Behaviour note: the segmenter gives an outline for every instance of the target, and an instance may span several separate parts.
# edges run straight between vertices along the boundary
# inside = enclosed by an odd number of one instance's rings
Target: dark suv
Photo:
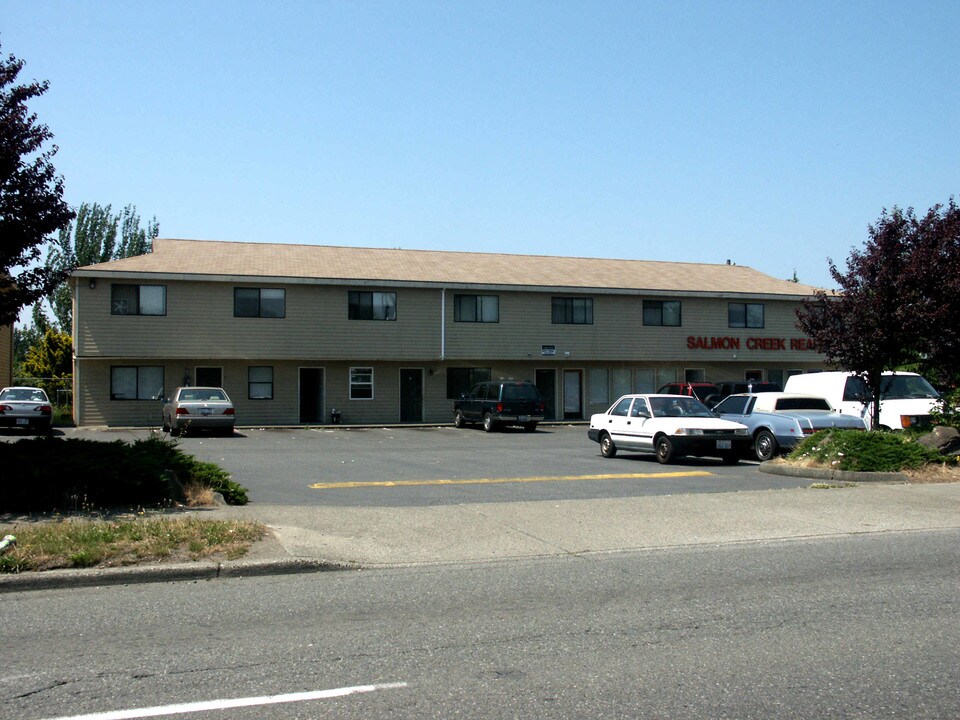
[[[534,432],[538,423],[544,419],[545,409],[544,401],[538,389],[531,382],[509,381],[491,381],[476,384],[464,395],[454,403],[454,425],[459,428],[471,423],[481,422],[485,431],[490,432],[500,426],[513,425],[522,426],[527,432]]]

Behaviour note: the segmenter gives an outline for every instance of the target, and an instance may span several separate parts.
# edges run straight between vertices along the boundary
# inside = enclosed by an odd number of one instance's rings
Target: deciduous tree
[[[160,229],[155,217],[145,228],[141,227],[140,218],[134,205],[127,205],[120,215],[113,215],[111,206],[83,202],[78,209],[75,222],[69,224],[61,230],[46,259],[48,266],[65,275],[78,267],[149,252]],[[70,333],[72,329],[72,295],[69,283],[64,281],[53,290],[47,298],[53,311],[55,322],[60,331]],[[120,234],[120,241],[118,246],[118,227]]]
[[[47,81],[24,84],[15,84],[24,62],[11,55],[5,58],[0,55],[0,325],[13,323],[21,308],[47,295],[63,278],[62,273],[38,262],[40,249],[51,235],[67,224],[75,216],[63,199],[63,178],[57,175],[52,160],[57,151],[56,145],[44,146],[54,137],[47,126],[37,122],[37,116],[29,112],[26,102],[45,93],[49,87]]]
[[[835,292],[820,291],[798,310],[798,327],[809,336],[831,365],[855,372],[864,379],[873,398],[873,426],[879,426],[881,379],[883,371],[923,359],[936,368],[941,377],[957,378],[958,350],[957,330],[960,319],[960,288],[956,270],[960,265],[960,216],[952,198],[947,208],[937,205],[922,218],[917,218],[912,209],[884,211],[876,223],[868,227],[869,237],[862,251],[852,250],[847,260],[846,272],[840,272],[831,259],[830,272],[840,290]]]

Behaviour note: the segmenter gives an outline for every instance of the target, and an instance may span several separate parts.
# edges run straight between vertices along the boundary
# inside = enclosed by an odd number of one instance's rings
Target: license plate
[[[16,420],[16,424],[19,425],[27,425],[29,424],[29,420],[25,418],[17,418]]]
[[[728,440],[716,440],[716,448],[721,450],[726,449],[732,449],[732,441]]]
[[[518,415],[518,422],[524,423],[529,421],[529,417],[524,415],[520,415],[519,417]]]
[[[201,408],[200,410],[200,414],[203,415],[211,415],[212,413],[212,409],[210,408]]]

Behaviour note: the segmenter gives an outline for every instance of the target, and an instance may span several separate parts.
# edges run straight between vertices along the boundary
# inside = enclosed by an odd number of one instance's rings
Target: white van
[[[880,424],[883,429],[898,429],[928,425],[930,421],[930,414],[940,396],[937,392],[920,374],[905,372],[884,372],[881,385]],[[832,406],[841,413],[861,417],[870,429],[872,422],[872,403],[864,400],[871,395],[863,380],[849,372],[821,372],[795,375],[788,378],[784,388],[785,392],[815,395],[826,398]]]

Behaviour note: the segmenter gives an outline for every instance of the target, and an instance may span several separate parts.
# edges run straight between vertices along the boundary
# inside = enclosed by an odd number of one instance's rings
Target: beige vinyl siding
[[[0,326],[0,387],[11,385],[13,380],[13,325],[7,326]]]
[[[141,358],[167,358],[173,349],[181,357],[232,358],[285,358],[320,357],[330,359],[369,358],[420,359],[429,348],[437,358],[440,351],[439,291],[408,288],[396,290],[398,305],[396,321],[348,320],[348,287],[311,285],[205,283],[181,281],[166,283],[167,309],[166,316],[110,315],[110,282],[100,282],[95,290],[81,285],[79,303],[81,310],[77,325],[77,354],[82,357],[123,357],[134,346]],[[285,318],[233,317],[234,287],[279,287],[285,289]]]
[[[600,361],[668,361],[692,356],[700,363],[721,359],[718,351],[692,350],[687,348],[688,337],[731,337],[740,339],[741,351],[737,356],[745,361],[751,356],[779,362],[801,362],[810,360],[813,352],[789,350],[789,338],[801,336],[795,326],[796,303],[787,301],[765,301],[765,328],[728,328],[728,300],[721,298],[682,298],[682,325],[678,327],[664,326],[644,326],[642,320],[642,295],[593,295],[593,325],[552,324],[551,301],[553,296],[582,297],[576,294],[519,293],[500,293],[500,323],[453,323],[453,293],[447,293],[447,359],[483,358],[516,360],[540,357],[542,345],[555,345],[558,359]],[[772,351],[747,349],[747,340],[754,337],[784,338],[788,348],[771,357]]]

